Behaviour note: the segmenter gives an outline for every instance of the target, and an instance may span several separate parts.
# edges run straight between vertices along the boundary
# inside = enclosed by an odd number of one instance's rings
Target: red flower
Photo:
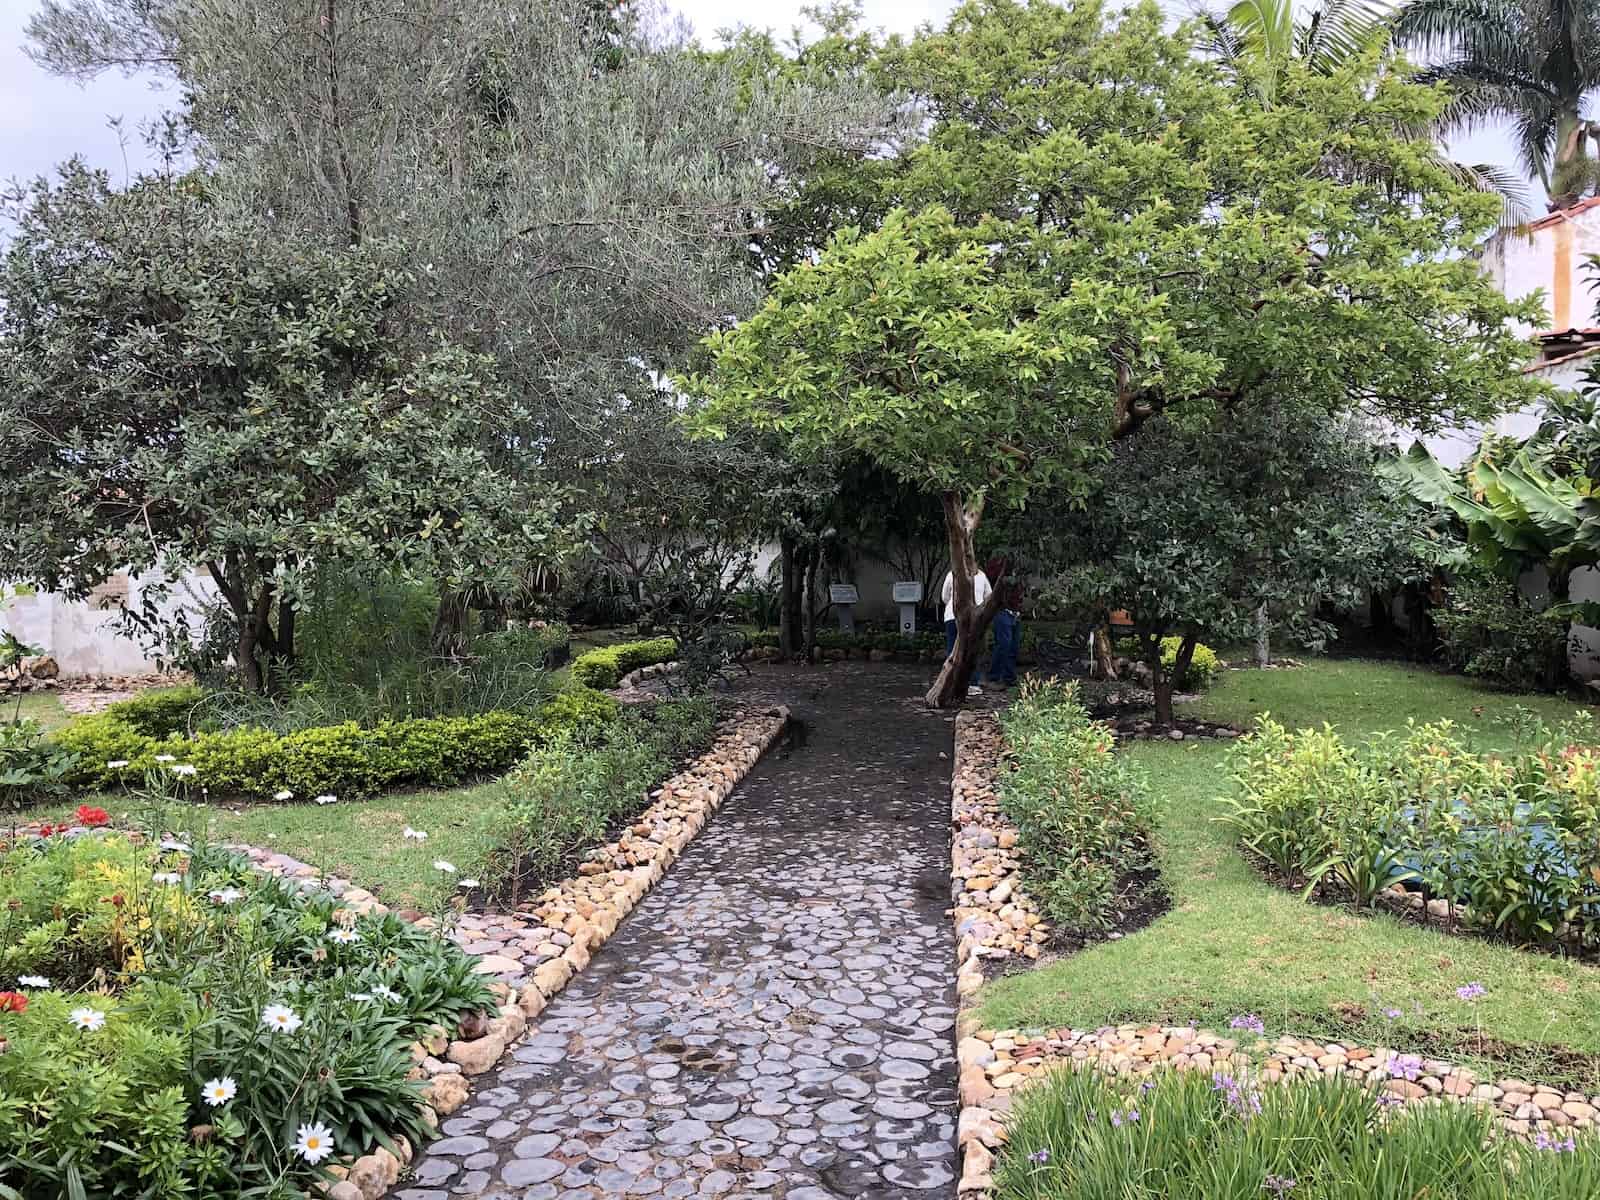
[[[28,1005],[28,997],[20,993],[5,991],[0,993],[0,1013],[11,1011],[19,1014],[25,1012]]]
[[[49,838],[55,831],[55,826],[47,823],[40,826],[38,832],[38,836],[42,838]]]
[[[102,808],[81,805],[77,808],[76,815],[79,823],[85,826],[92,827],[102,826],[109,823],[109,817],[106,811]]]

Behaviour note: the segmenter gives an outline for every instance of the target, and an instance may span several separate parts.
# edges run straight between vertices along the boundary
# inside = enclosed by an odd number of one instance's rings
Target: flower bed
[[[596,727],[616,718],[617,703],[598,693],[582,688],[561,692],[532,714],[505,712],[384,722],[367,728],[353,722],[280,734],[254,728],[188,735],[171,730],[176,704],[141,698],[93,717],[81,719],[52,736],[53,746],[77,757],[63,782],[78,789],[141,785],[150,773],[168,773],[186,796],[310,799],[324,795],[356,797],[400,786],[447,786],[471,777],[505,770],[521,758],[529,745],[575,729]]]
[[[1477,754],[1468,749],[1448,720],[1348,745],[1332,729],[1290,731],[1263,716],[1250,736],[1232,747],[1227,764],[1235,786],[1228,817],[1242,848],[1280,881],[1365,907],[1398,891],[1416,893],[1416,907],[1510,941],[1592,955],[1600,951],[1600,749],[1541,732],[1534,746],[1509,753]]]
[[[1029,682],[1001,718],[1012,769],[1000,777],[999,804],[1018,831],[1020,864],[1026,889],[1058,932],[1082,942],[1102,936],[1113,928],[1141,925],[1164,907],[1152,844],[1154,817],[1145,777],[1116,751],[1116,735],[1108,725],[1091,719],[1071,684]]]
[[[84,806],[74,826],[26,834],[0,851],[0,981],[9,987],[0,1016],[0,1152],[7,1184],[24,1197],[129,1194],[223,1196],[257,1188],[262,1195],[293,1196],[323,1177],[327,1162],[361,1156],[382,1145],[397,1165],[429,1127],[410,1046],[422,1039],[453,1037],[461,1023],[485,1020],[495,1001],[471,959],[455,947],[385,912],[357,913],[326,893],[301,891],[255,873],[240,856],[175,835],[141,836],[104,830],[105,812]]]
[[[1351,1081],[1333,1076],[1291,1088],[1259,1088],[1223,1069],[1206,1074],[1163,1072],[1137,1081],[1086,1070],[1064,1070],[1028,1091],[1007,1126],[1010,1139],[995,1177],[1000,1195],[1010,1198],[1116,1197],[1122,1200],[1412,1200],[1417,1197],[1537,1197],[1541,1200],[1578,1200],[1600,1194],[1600,1140],[1559,1133],[1512,1141],[1493,1137],[1490,1116],[1469,1106],[1395,1106]]]
[[[1374,1104],[1391,1107],[1449,1099],[1477,1105],[1506,1132],[1548,1145],[1600,1123],[1600,1096],[1514,1078],[1481,1079],[1467,1069],[1380,1045],[1367,1047],[1314,1041],[1287,1034],[1267,1038],[1263,1020],[1252,1014],[1238,1014],[1233,1029],[1220,1033],[1200,1028],[1126,1025],[1096,1029],[1010,1030],[984,1029],[975,1010],[976,994],[995,965],[1036,956],[1047,939],[1017,859],[1018,832],[996,795],[1004,790],[1007,749],[993,717],[966,712],[957,719],[952,798],[954,833],[952,881],[958,937],[958,1092],[962,1110],[958,1130],[962,1170],[959,1190],[965,1200],[988,1197],[995,1188],[997,1154],[1006,1196],[1140,1195],[1121,1191],[1078,1191],[1063,1172],[1030,1184],[1019,1179],[1028,1155],[1050,1146],[1032,1143],[1008,1150],[1029,1090],[1060,1071],[1088,1066],[1122,1080],[1171,1069],[1197,1072],[1203,1081],[1220,1072],[1250,1085],[1313,1081],[1333,1075],[1366,1084]],[[1484,993],[1469,980],[1456,993],[1465,1018]],[[1097,1109],[1107,1122],[1112,1108]],[[1558,1190],[1550,1195],[1588,1195]]]
[[[69,832],[29,830],[0,860],[0,900],[15,856],[55,845],[89,846],[97,862],[107,853],[149,855],[149,893],[162,905],[186,894],[181,911],[236,923],[213,931],[227,935],[220,947],[181,944],[196,978],[238,980],[256,997],[254,1008],[222,991],[204,994],[206,1006],[243,1006],[240,1028],[268,1049],[289,1053],[302,1040],[316,1058],[316,1088],[304,1082],[312,1060],[297,1056],[273,1061],[302,1069],[302,1088],[288,1099],[276,1089],[277,1121],[259,1115],[246,1128],[254,1138],[286,1136],[292,1140],[243,1165],[224,1158],[196,1195],[238,1195],[237,1171],[283,1170],[280,1196],[320,1181],[331,1200],[374,1200],[397,1181],[418,1138],[467,1102],[470,1078],[493,1068],[543,1008],[589,960],[779,735],[788,715],[778,710],[739,713],[723,724],[712,747],[659,788],[654,801],[614,840],[588,850],[574,876],[552,885],[513,911],[464,915],[448,930],[422,912],[391,913],[368,892],[280,854],[247,847],[211,848],[92,830],[106,821],[105,812],[85,807]],[[110,1046],[128,1078],[105,1103],[142,1121],[146,1110],[128,1100],[149,1077],[169,1096],[187,1099],[156,1133],[197,1161],[216,1161],[235,1134],[216,1110],[247,1107],[249,1044],[242,1034],[226,1043],[233,1058],[206,1077],[202,1057],[173,1085],[127,1045]],[[23,991],[0,1002],[0,1107],[0,1164],[19,1161],[25,1200],[62,1194],[54,1174],[12,1148],[23,1137],[7,1069],[23,1061],[10,1053],[58,1003]],[[367,1078],[390,1079],[397,1070],[404,1104],[389,1124],[353,1120],[347,1129],[319,1110],[312,1120],[288,1120],[315,1096],[338,1087],[360,1101]],[[260,931],[254,911],[271,901],[275,930],[289,930],[297,940],[273,942],[265,954],[274,974],[262,976],[259,956],[243,971],[222,968],[261,941],[229,942]],[[103,1024],[85,1013],[79,1033],[90,1036],[149,1013],[112,987],[81,1006],[112,1013]],[[203,1020],[150,1050],[165,1070],[176,1072],[208,1025]],[[352,1077],[351,1055],[381,1039],[389,1075]],[[164,955],[179,953],[179,943],[161,936],[167,925],[137,920]],[[418,967],[399,948],[427,947],[435,961]],[[0,925],[7,951],[36,941]],[[0,985],[24,961],[0,958]],[[84,1132],[83,1143],[96,1145],[105,1123]],[[427,831],[413,830],[421,847]]]

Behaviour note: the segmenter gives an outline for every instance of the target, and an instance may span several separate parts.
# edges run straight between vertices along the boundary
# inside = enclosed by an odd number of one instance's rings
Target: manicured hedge
[[[187,685],[169,689],[146,691],[129,699],[107,706],[106,712],[137,732],[153,738],[163,738],[189,731],[193,712],[205,697],[199,686]]]
[[[677,651],[676,641],[669,636],[641,641],[621,643],[589,651],[579,656],[573,661],[571,672],[573,680],[579,684],[590,688],[605,689],[616,687],[623,676],[636,669],[672,660]]]
[[[617,718],[617,702],[592,690],[579,688],[560,693],[533,715],[505,712],[384,722],[368,728],[352,722],[280,734],[254,728],[159,737],[143,733],[115,710],[80,720],[55,734],[56,744],[80,756],[68,784],[87,789],[142,782],[146,771],[192,765],[195,774],[181,776],[195,793],[202,789],[212,795],[274,796],[286,790],[300,801],[326,794],[340,797],[370,795],[397,786],[447,786],[473,776],[506,770],[522,757],[528,747],[563,731],[603,725]]]

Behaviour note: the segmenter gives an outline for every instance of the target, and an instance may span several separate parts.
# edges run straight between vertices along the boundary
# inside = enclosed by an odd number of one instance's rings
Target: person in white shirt
[[[957,625],[954,608],[953,572],[947,572],[942,589],[946,643],[946,660],[952,657],[957,637]],[[974,594],[974,604],[980,607],[987,601],[992,589],[989,578],[982,569],[978,569],[973,576]],[[977,696],[982,694],[981,686],[984,679],[981,655],[977,655],[978,663],[968,690],[968,696]]]

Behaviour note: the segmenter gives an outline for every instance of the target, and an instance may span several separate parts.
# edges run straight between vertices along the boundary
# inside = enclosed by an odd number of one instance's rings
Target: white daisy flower
[[[181,883],[181,875],[176,872],[155,872],[152,877],[153,882],[164,885],[176,885]]]
[[[175,756],[170,754],[159,754],[154,756],[154,761],[163,764],[172,763],[176,761]]]
[[[244,895],[240,890],[231,886],[215,889],[208,893],[209,899],[215,903],[229,905],[238,901]]]
[[[349,945],[361,941],[360,934],[353,929],[337,928],[329,931],[327,936],[330,941],[340,945]]]
[[[293,1149],[307,1162],[315,1166],[334,1152],[331,1130],[325,1125],[320,1123],[299,1126]]]
[[[314,798],[314,803],[321,805],[331,804],[337,802],[337,797],[332,794],[323,794]]]
[[[237,1086],[235,1080],[227,1075],[207,1081],[202,1087],[202,1097],[209,1106],[215,1107],[226,1103],[237,1095]]]
[[[409,840],[424,841],[429,837],[426,832],[408,826],[403,829],[403,837]]]
[[[474,878],[460,879],[458,886],[464,890],[470,890],[480,887],[480,881]]]
[[[191,777],[197,774],[197,768],[189,764],[175,764],[168,767],[173,774],[182,777]]]
[[[357,1002],[366,1003],[371,1003],[374,999],[374,994],[366,992],[351,993],[350,999]]]
[[[50,989],[50,983],[47,978],[35,975],[22,975],[17,978],[18,987],[36,989]]]
[[[80,1007],[71,1011],[68,1018],[78,1029],[88,1032],[96,1031],[103,1027],[106,1018],[104,1013],[89,1007]]]
[[[445,860],[435,860],[432,864],[435,870],[445,873],[455,873],[457,869],[454,865]]]
[[[174,837],[164,837],[159,844],[161,851],[187,853],[191,852],[191,846],[186,842]]]
[[[299,1029],[303,1023],[302,1019],[287,1006],[274,1004],[265,1007],[262,1012],[262,1023],[268,1028],[276,1032],[292,1033]]]
[[[293,792],[287,789],[276,792],[273,798],[277,801],[286,801],[293,798]]]
[[[110,770],[119,770],[125,768],[129,765],[129,761],[124,759],[115,759],[106,761],[106,768]]]
[[[400,993],[385,985],[378,985],[373,988],[373,994],[382,999],[389,1002],[400,1002],[403,998]]]

